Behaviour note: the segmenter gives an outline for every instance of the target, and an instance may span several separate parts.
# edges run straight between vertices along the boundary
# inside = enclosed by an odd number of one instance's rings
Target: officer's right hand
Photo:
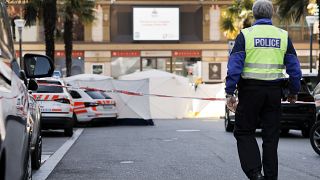
[[[289,103],[293,104],[297,101],[298,97],[298,95],[296,94],[289,94],[287,99]]]
[[[226,101],[227,106],[230,111],[235,112],[237,107],[237,102],[238,104],[236,97],[232,95],[227,95],[226,99],[227,103]]]

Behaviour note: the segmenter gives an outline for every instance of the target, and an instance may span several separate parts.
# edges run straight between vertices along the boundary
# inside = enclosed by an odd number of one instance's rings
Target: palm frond
[[[225,31],[233,31],[235,30],[234,21],[231,17],[227,17],[227,18],[222,19],[221,24],[221,28]]]
[[[279,16],[282,21],[289,20],[289,21],[292,19],[296,22],[300,21],[301,17],[307,12],[307,5],[309,4],[309,0],[276,0],[275,3],[278,6],[277,11],[277,12]]]
[[[253,2],[253,0],[244,0],[242,4],[243,8],[246,10],[252,10]]]

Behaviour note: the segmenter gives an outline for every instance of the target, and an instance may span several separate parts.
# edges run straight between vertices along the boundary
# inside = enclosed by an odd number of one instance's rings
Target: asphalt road
[[[224,131],[222,120],[155,120],[155,126],[117,126],[86,128],[78,139],[50,175],[48,179],[53,180],[59,179],[68,180],[72,180],[76,179],[83,180],[170,180],[178,179],[185,180],[215,180],[246,179],[241,169],[237,154],[236,144],[233,135]],[[285,137],[281,137],[279,147],[279,180],[307,180],[320,179],[320,157],[312,149],[310,145],[309,140],[301,137],[300,132],[296,131]],[[261,139],[258,132],[257,137],[261,144]],[[44,140],[44,146],[53,146],[48,144]]]

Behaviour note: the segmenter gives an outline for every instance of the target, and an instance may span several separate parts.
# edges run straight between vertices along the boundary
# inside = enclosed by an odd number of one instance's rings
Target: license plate
[[[40,108],[40,111],[43,112],[51,112],[51,109],[44,108]]]
[[[112,109],[112,106],[108,106],[104,105],[103,108],[103,109],[107,109],[108,110]]]

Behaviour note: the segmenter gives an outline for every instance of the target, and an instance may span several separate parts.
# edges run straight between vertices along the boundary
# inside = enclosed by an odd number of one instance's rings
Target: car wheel
[[[41,161],[42,147],[42,137],[40,136],[39,135],[36,143],[35,149],[32,154],[31,159],[32,157],[31,161],[32,159],[32,169],[38,170],[39,169],[41,165]]]
[[[28,153],[28,157],[27,157],[28,159],[26,163],[25,173],[24,174],[24,178],[22,179],[27,180],[32,180],[32,172],[31,157],[30,149],[29,147]]]
[[[281,129],[280,134],[284,136],[288,135],[290,130],[291,129],[283,128],[285,129]]]
[[[64,129],[64,135],[68,137],[72,137],[73,133],[73,128],[71,127],[72,128],[68,128]]]
[[[230,123],[230,120],[229,111],[226,107],[225,114],[225,131],[228,132],[233,132],[234,128],[234,125]]]
[[[304,127],[301,131],[303,137],[308,138],[309,138],[310,132],[310,128],[306,127]]]
[[[310,140],[312,147],[316,153],[318,153],[320,156],[320,121],[316,123],[312,128],[310,132]]]

